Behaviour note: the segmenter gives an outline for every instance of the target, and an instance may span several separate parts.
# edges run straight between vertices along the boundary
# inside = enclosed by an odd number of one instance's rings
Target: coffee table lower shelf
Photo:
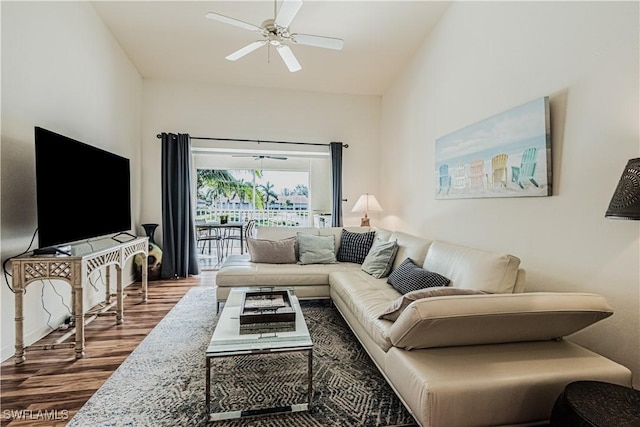
[[[234,352],[227,354],[206,355],[206,406],[209,422],[217,421],[275,414],[301,412],[308,411],[311,405],[313,389],[313,384],[312,380],[313,376],[313,347],[306,347],[275,349],[271,349],[263,351],[255,350]],[[283,406],[250,409],[226,411],[211,413],[211,358],[230,357],[244,355],[252,355],[267,354],[289,352],[303,352],[308,351],[307,383],[308,381],[307,399],[307,403],[300,403]]]

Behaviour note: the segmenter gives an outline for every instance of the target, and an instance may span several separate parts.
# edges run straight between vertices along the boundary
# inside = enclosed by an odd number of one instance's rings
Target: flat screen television
[[[42,253],[57,246],[131,230],[130,173],[130,164],[129,159],[39,127],[35,127],[35,169],[36,173],[38,244]]]

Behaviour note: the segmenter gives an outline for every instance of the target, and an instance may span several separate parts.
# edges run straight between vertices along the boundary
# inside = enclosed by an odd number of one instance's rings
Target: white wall
[[[132,219],[139,224],[141,179],[140,168],[141,77],[88,2],[1,2],[2,61],[1,200],[1,257],[3,261],[28,249],[31,238],[36,228],[34,126],[40,126],[131,159],[132,191]],[[69,313],[48,282],[34,282],[28,286],[25,298],[25,342],[30,344],[49,332],[47,321],[56,328]],[[14,296],[3,282],[1,293],[1,352],[3,361],[14,354]],[[87,199],[87,213],[108,206],[108,201],[101,200],[99,188],[94,195],[76,194],[73,189],[73,177],[67,177],[61,170],[60,179],[61,197],[82,197]],[[88,288],[84,306],[96,304],[105,295],[99,280],[95,277],[99,293]],[[65,304],[70,305],[70,291],[66,282],[56,281],[52,284],[64,298]],[[44,297],[41,303],[41,291],[44,285]],[[51,313],[51,319],[43,307]]]
[[[527,288],[531,291],[572,291],[601,293],[615,309],[615,315],[571,337],[571,339],[632,369],[636,386],[640,386],[640,273],[639,223],[604,219],[604,213],[627,160],[639,156],[639,2],[454,2],[402,75],[382,99],[381,158],[392,173],[381,184],[381,202],[386,210],[383,224],[433,238],[513,253],[522,259],[522,265],[527,271]],[[434,200],[434,140],[441,136],[542,96],[550,96],[553,155],[553,197],[446,200]]]
[[[359,195],[365,192],[376,192],[379,185],[379,175],[376,167],[380,161],[378,148],[379,142],[380,97],[327,94],[308,92],[229,86],[223,86],[156,80],[145,80],[143,86],[143,187],[142,222],[161,223],[161,205],[160,172],[161,144],[156,135],[163,132],[187,133],[195,137],[212,137],[326,143],[334,141],[349,144],[349,148],[343,150],[343,196],[349,200],[343,206],[345,225],[359,225],[359,215],[350,212]],[[163,231],[159,229],[157,235],[161,241]]]

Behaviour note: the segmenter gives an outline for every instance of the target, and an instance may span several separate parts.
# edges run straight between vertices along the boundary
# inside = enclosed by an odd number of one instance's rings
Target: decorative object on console
[[[147,223],[145,224],[141,224],[141,225],[145,231],[146,235],[149,237],[149,243],[151,243],[156,244],[154,236],[155,231],[159,225],[160,224],[151,223]]]
[[[550,196],[552,192],[552,167],[549,98],[542,97],[449,134],[436,139],[435,150],[435,169],[437,173],[435,185],[435,199],[508,197]]]
[[[616,189],[613,195],[605,215],[607,218],[631,220],[640,220],[640,158],[635,158],[629,160],[621,176]]]
[[[364,212],[364,216],[361,220],[361,226],[370,226],[370,221],[368,215],[369,212],[382,212],[383,210],[381,206],[374,195],[366,193],[359,198],[352,210],[352,212]]]
[[[418,266],[410,258],[406,258],[389,276],[387,282],[402,294],[424,288],[446,286],[450,283],[449,279],[437,273],[426,270]]]
[[[361,264],[363,263],[373,244],[375,237],[375,231],[363,232],[364,233],[352,232],[342,229],[340,246],[337,253],[337,261],[344,262],[349,262]]]

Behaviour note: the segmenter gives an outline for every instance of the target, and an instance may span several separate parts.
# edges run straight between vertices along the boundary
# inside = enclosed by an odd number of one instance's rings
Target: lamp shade
[[[366,212],[364,213],[373,212],[382,212],[383,210],[379,203],[375,197],[376,196],[366,193],[368,194],[361,195],[352,210],[352,212]]]
[[[640,220],[640,158],[636,158],[629,160],[623,172],[605,215],[608,218],[634,220]]]

